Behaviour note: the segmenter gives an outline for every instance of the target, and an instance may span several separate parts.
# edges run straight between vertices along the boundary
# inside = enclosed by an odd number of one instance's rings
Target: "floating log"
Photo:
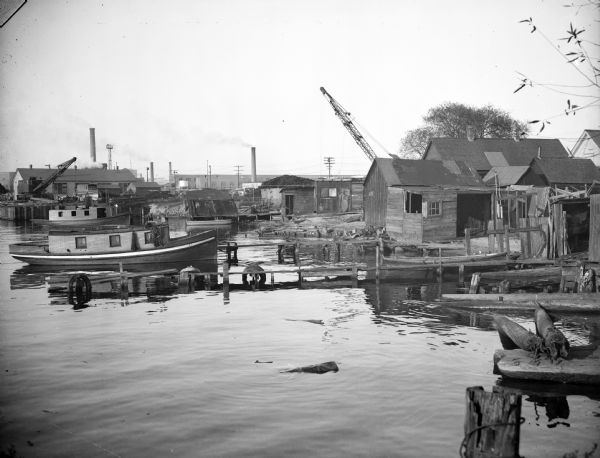
[[[535,359],[530,352],[521,349],[509,350],[496,350],[494,354],[494,373],[512,379],[581,384],[591,384],[600,385],[600,347],[587,345],[589,346],[572,346],[568,357],[558,363],[553,362],[548,356],[544,355]]]
[[[536,307],[535,301],[542,303],[545,308],[550,312],[572,313],[596,313],[600,312],[600,294],[593,293],[515,293],[513,294],[443,294],[439,300],[445,303],[450,304],[454,307],[460,307],[478,309],[498,309],[505,310],[512,309],[524,311],[534,311]]]
[[[304,373],[310,373],[321,374],[332,371],[334,372],[338,372],[339,368],[335,361],[330,361],[324,363],[313,365],[300,367],[289,370],[284,370],[280,372],[285,373],[297,373],[295,372]]]

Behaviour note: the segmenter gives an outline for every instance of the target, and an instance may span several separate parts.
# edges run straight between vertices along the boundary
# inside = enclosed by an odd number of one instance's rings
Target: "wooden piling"
[[[274,280],[274,274],[272,271],[270,276],[271,282],[271,289],[273,290],[275,289]]]
[[[229,264],[228,262],[224,262],[222,267],[223,271],[223,288],[224,300],[229,300],[229,292],[230,288],[229,281]]]
[[[458,272],[459,278],[458,280],[460,285],[463,286],[464,284],[464,271],[465,267],[464,264],[460,264],[459,266],[459,270]]]
[[[480,274],[478,273],[474,273],[471,278],[471,282],[469,292],[470,294],[474,294],[478,293],[480,278]]]
[[[356,265],[355,264],[352,268],[352,286],[353,288],[357,288],[358,286],[358,270]]]
[[[376,282],[379,282],[380,276],[380,245],[378,242],[376,245],[375,272],[375,274]]]
[[[510,258],[510,244],[509,231],[509,227],[507,224],[504,229],[504,236],[506,248],[506,257],[508,261]]]
[[[498,390],[488,393],[481,387],[468,387],[466,391],[466,411],[464,427],[465,434],[460,450],[460,455],[470,458],[491,458],[496,457],[510,458],[519,456],[521,401],[521,395]]]
[[[465,245],[466,255],[471,255],[471,245],[470,228],[465,228],[464,232],[465,236]]]

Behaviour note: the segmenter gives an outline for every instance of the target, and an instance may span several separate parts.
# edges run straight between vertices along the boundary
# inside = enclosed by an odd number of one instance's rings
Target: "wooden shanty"
[[[365,180],[363,197],[364,205],[364,217],[366,225],[385,229],[391,236],[402,242],[419,243],[425,241],[439,241],[462,237],[465,228],[485,230],[490,214],[492,188],[484,186],[476,171],[471,167],[462,162],[452,161],[431,161],[383,158],[375,158]]]
[[[225,191],[214,189],[204,189],[200,190],[191,190],[180,194],[167,200],[157,200],[150,203],[150,214],[154,217],[183,217],[192,219],[238,218],[238,211],[235,202],[229,193]]]
[[[261,196],[261,200],[273,208],[281,208],[283,195],[281,191],[286,188],[298,186],[314,189],[314,180],[308,178],[291,175],[281,175],[263,182],[259,188]],[[314,209],[312,207],[310,211],[311,213]]]
[[[552,259],[577,253],[588,253],[587,260],[594,262],[600,262],[600,194],[578,197],[581,192],[574,196],[569,196],[563,194],[554,199],[550,199],[549,206],[550,213],[548,227],[549,242],[548,247],[548,258]]]

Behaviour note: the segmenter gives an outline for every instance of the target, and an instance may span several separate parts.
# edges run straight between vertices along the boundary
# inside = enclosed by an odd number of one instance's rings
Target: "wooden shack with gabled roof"
[[[490,215],[492,190],[484,185],[475,170],[463,162],[451,161],[430,161],[383,158],[375,158],[365,180],[363,199],[365,225],[385,229],[388,234],[400,241],[415,243],[426,241],[441,241],[463,236],[465,228],[485,231]]]

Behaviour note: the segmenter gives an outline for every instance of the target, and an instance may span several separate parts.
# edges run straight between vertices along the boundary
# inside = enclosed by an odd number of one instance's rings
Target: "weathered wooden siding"
[[[589,260],[593,262],[600,262],[600,195],[590,195],[590,224],[589,247]]]
[[[377,228],[386,226],[386,212],[388,196],[388,189],[385,180],[378,167],[372,167],[365,180],[363,192],[363,200],[364,218],[366,226],[372,226]]]
[[[430,191],[424,191],[421,193],[423,197],[423,233],[422,237],[423,241],[438,241],[456,238],[457,210],[457,192],[445,190],[434,190]],[[430,216],[426,212],[428,202],[442,202],[442,215]]]
[[[364,187],[363,183],[352,182],[351,187],[351,211],[359,211],[363,209],[363,195]]]
[[[388,195],[386,211],[387,216],[386,221],[386,231],[393,237],[400,241],[408,243],[419,243],[423,241],[422,235],[423,231],[423,215],[419,213],[405,213],[405,190],[401,188],[390,187],[388,190]]]
[[[293,214],[307,214],[315,212],[315,203],[314,188],[307,188],[305,189],[299,189],[285,190],[281,192],[281,196],[282,204],[280,205],[285,205],[285,195],[294,195],[294,203]]]

